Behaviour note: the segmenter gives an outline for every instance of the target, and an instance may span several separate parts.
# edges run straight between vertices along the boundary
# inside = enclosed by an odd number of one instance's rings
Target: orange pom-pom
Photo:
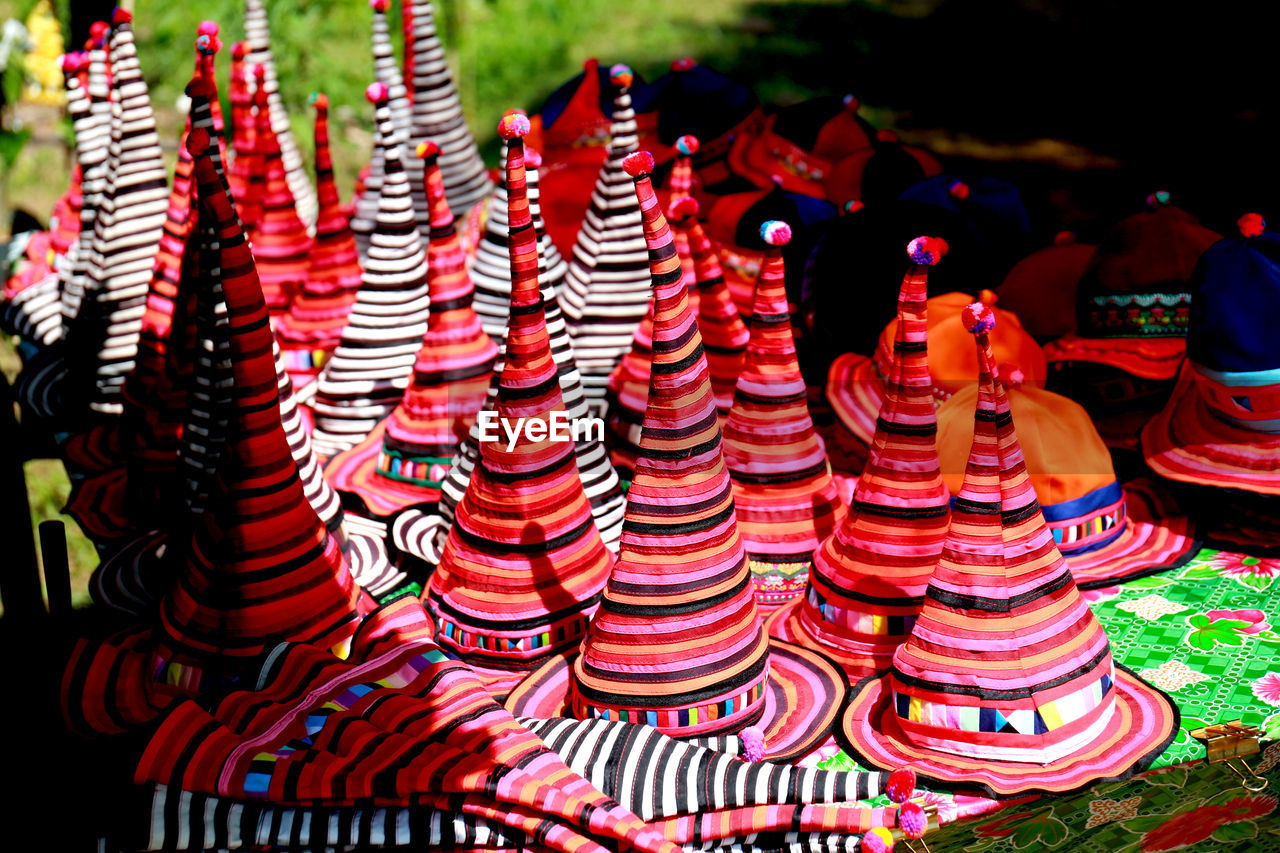
[[[624,64],[615,64],[610,70],[610,81],[616,86],[623,88],[630,88],[634,80],[634,75],[632,69],[628,66]]]
[[[318,110],[327,110],[329,107],[329,100],[326,94],[321,92],[314,92],[310,97],[310,103]]]
[[[988,289],[984,289],[979,292],[978,301],[987,306],[995,305],[998,301],[998,295],[995,291]]]
[[[439,145],[432,140],[428,140],[419,144],[416,149],[417,158],[424,159],[433,158],[438,156],[440,151]]]

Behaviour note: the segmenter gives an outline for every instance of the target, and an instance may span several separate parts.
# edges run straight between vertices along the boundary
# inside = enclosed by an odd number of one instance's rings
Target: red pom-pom
[[[438,144],[431,140],[428,140],[417,145],[416,153],[419,159],[425,159],[437,157],[440,153],[440,149]]]
[[[654,157],[650,152],[641,150],[630,154],[624,158],[623,168],[632,178],[650,174],[654,167]]]
[[[249,47],[246,41],[240,41],[233,44],[231,50],[231,55],[234,60],[244,60],[247,56],[249,52]]]
[[[762,239],[767,245],[779,247],[785,245],[790,242],[792,235],[792,229],[786,222],[779,220],[770,220],[763,223],[760,227],[760,234]]]
[[[671,201],[667,214],[670,219],[679,221],[689,217],[696,216],[699,210],[699,204],[693,197],[687,196],[681,196]]]
[[[1004,362],[999,365],[997,373],[1000,379],[1005,386],[1011,388],[1021,386],[1025,380],[1025,374],[1017,365],[1010,362]]]
[[[883,827],[877,827],[864,834],[860,844],[860,853],[889,853],[894,849],[895,841],[891,832]]]
[[[700,144],[698,138],[692,135],[682,135],[676,140],[675,147],[682,154],[686,156],[691,156],[699,150]]]
[[[528,135],[531,131],[531,122],[525,114],[512,112],[504,115],[498,126],[497,132],[502,139],[507,140]]]
[[[885,786],[885,793],[893,803],[903,803],[910,799],[915,789],[917,781],[915,771],[909,767],[896,769],[890,775]]]
[[[855,199],[851,199],[844,204],[844,212],[847,214],[855,213],[861,210],[865,207],[865,204],[859,200]]]
[[[112,22],[116,27],[126,23],[130,23],[133,19],[133,14],[123,7],[117,7],[113,10],[112,17]]]
[[[881,129],[876,132],[876,137],[879,142],[886,143],[897,143],[899,138],[895,131],[888,129]]]
[[[90,34],[93,39],[100,40],[104,38],[110,29],[110,25],[104,21],[96,21],[91,25]]]
[[[633,83],[634,75],[631,68],[624,64],[616,64],[610,68],[610,81],[616,86],[623,88],[630,88]]]
[[[903,804],[898,813],[898,826],[906,837],[913,840],[921,838],[925,833],[928,823],[927,815],[921,805],[915,802],[908,802]]]
[[[974,302],[965,307],[962,312],[962,322],[967,331],[975,335],[990,332],[996,324],[995,314],[991,307],[980,302]]]
[[[186,141],[186,147],[189,153],[194,157],[200,156],[207,150],[210,144],[210,138],[206,129],[202,127],[198,127],[191,130]]]
[[[198,25],[197,32],[201,35],[217,36],[220,31],[219,25],[215,22],[211,20],[204,20]]]
[[[1075,233],[1069,230],[1062,230],[1056,234],[1053,241],[1055,245],[1060,246],[1071,245],[1075,243],[1077,239]]]
[[[672,61],[669,68],[674,72],[685,72],[690,70],[697,66],[697,61],[691,57],[683,57]]]
[[[955,200],[964,200],[969,198],[971,191],[969,185],[962,181],[958,180],[952,183],[949,188],[949,193]]]
[[[370,84],[366,89],[365,94],[368,101],[375,104],[388,100],[389,96],[388,88],[385,83],[379,81]]]
[[[1164,190],[1159,190],[1148,195],[1146,202],[1149,207],[1157,208],[1169,205],[1171,201],[1171,193]]]
[[[949,250],[949,244],[943,239],[938,237],[922,236],[914,239],[909,243],[907,248],[909,256],[914,263],[925,265],[936,265]]]
[[[310,102],[317,110],[327,110],[329,107],[329,100],[326,94],[321,92],[314,92],[310,97]]]
[[[79,60],[74,53],[65,53],[59,58],[60,66],[64,73],[69,74],[74,73],[78,70],[80,65]]]
[[[1264,218],[1259,214],[1250,212],[1243,215],[1237,220],[1237,227],[1244,238],[1255,238],[1261,236],[1266,228],[1266,223]]]
[[[389,7],[389,0],[370,0],[369,6],[374,12],[381,13],[386,13]]]
[[[542,156],[538,151],[526,146],[525,151],[525,162],[526,168],[536,169],[542,166],[543,160]]]
[[[851,113],[856,113],[860,107],[860,102],[858,98],[851,94],[846,94],[842,100],[843,105],[846,110]]]

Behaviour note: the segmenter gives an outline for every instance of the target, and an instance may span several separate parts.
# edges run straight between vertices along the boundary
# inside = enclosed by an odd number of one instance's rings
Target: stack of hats
[[[617,86],[607,158],[601,168],[573,252],[560,301],[569,325],[588,403],[593,409],[602,410],[608,378],[618,360],[629,350],[634,331],[646,313],[650,298],[640,211],[631,198],[629,183],[621,161],[639,147],[630,90],[634,77],[629,68],[620,64],[611,68],[610,81]]]
[[[598,532],[576,467],[573,443],[556,434],[569,428],[548,336],[538,282],[537,242],[526,198],[522,138],[530,130],[527,117],[517,114],[505,116],[498,130],[508,142],[506,177],[511,235],[512,302],[492,435],[482,435],[478,459],[424,596],[437,623],[438,641],[472,665],[493,694],[503,696],[539,662],[580,642],[614,560]]]
[[[923,778],[947,784],[978,785],[997,797],[1038,791],[1061,793],[1142,770],[1178,733],[1178,710],[1168,696],[1114,663],[1107,636],[1076,587],[1040,511],[1016,435],[1009,404],[995,367],[988,335],[996,320],[990,308],[977,303],[965,309],[963,323],[977,338],[980,386],[972,446],[962,487],[955,497],[950,530],[910,636],[895,652],[890,672],[871,676],[855,686],[839,730],[857,757],[871,766],[887,768],[909,765]]]
[[[395,142],[386,85],[373,83],[366,93],[374,107],[379,144],[384,149],[386,180],[382,188],[376,229],[372,237],[372,253],[362,273],[362,284],[339,343],[316,381],[316,393],[311,403],[315,416],[314,438],[317,453],[326,458],[360,443],[398,404],[409,383],[415,358],[427,326],[429,300],[425,254],[414,219],[408,181],[401,160],[401,149]]]
[[[804,592],[814,551],[840,524],[847,510],[838,495],[822,440],[816,433],[808,409],[806,388],[797,360],[786,295],[782,249],[791,238],[791,228],[784,222],[773,220],[761,225],[761,238],[768,247],[756,286],[749,340],[732,407],[724,428],[725,461],[731,476],[739,529],[747,552],[759,609],[766,614]]]
[[[1025,255],[1029,247],[1031,230],[1030,217],[1019,190],[1015,185],[992,177],[979,175],[962,177],[956,174],[942,173],[925,179],[904,191],[899,197],[902,202],[932,209],[928,212],[938,217],[938,230],[968,255],[968,266],[975,284],[1001,281],[1012,266]]]
[[[355,241],[335,183],[329,144],[328,113],[329,103],[326,95],[318,93],[311,97],[315,110],[315,163],[319,209],[314,239],[309,253],[307,274],[285,313],[277,320],[276,331],[291,379],[299,387],[309,384],[320,371],[339,342],[352,306],[356,300],[361,278]]]
[[[941,476],[936,444],[937,423],[928,360],[926,292],[929,269],[940,261],[949,248],[944,240],[919,236],[907,246],[911,262],[900,287],[898,316],[888,376],[866,464],[854,491],[846,520],[816,551],[804,598],[773,613],[765,624],[772,636],[821,650],[842,664],[849,678],[854,681],[887,667],[897,646],[906,639],[923,603],[925,590],[942,549],[949,518],[949,495]]]
[[[1077,288],[1076,331],[1044,347],[1051,369],[1051,386],[1082,403],[1094,419],[1109,446],[1136,450],[1139,429],[1164,404],[1185,354],[1192,299],[1190,281],[1198,259],[1221,236],[1201,226],[1193,216],[1170,204],[1170,194],[1161,190],[1148,198],[1148,208],[1121,221],[1097,248]]]
[[[833,163],[823,183],[826,198],[845,211],[868,205],[876,206],[896,199],[907,189],[925,179],[942,173],[942,166],[931,153],[920,147],[902,143],[894,131],[887,129],[876,130],[872,145],[851,151]]]
[[[1052,244],[1033,252],[1013,266],[998,289],[1001,305],[1018,316],[1027,332],[1039,341],[1045,342],[1076,333],[1076,298],[1078,283],[1088,268],[1097,246],[1078,242],[1072,231],[1061,231],[1055,236]]]
[[[514,691],[507,704],[517,715],[594,717],[646,723],[677,737],[699,737],[757,726],[763,731],[763,757],[780,760],[802,756],[824,740],[843,698],[846,680],[836,665],[813,651],[768,640],[760,623],[745,550],[737,529],[732,486],[725,463],[706,361],[670,233],[650,183],[651,155],[641,151],[626,159],[644,217],[655,299],[651,386],[641,442],[642,455],[629,493],[621,553],[579,656],[554,659],[536,671]]]
[[[471,305],[473,290],[453,215],[447,203],[438,161],[439,149],[426,143],[417,151],[426,164],[427,195],[432,208],[433,226],[427,253],[427,276],[431,307],[427,329],[415,361],[412,380],[397,408],[358,445],[333,457],[326,468],[326,475],[336,488],[349,494],[373,515],[384,518],[412,504],[438,502],[442,483],[458,444],[466,437],[484,403],[498,349],[483,330]]]

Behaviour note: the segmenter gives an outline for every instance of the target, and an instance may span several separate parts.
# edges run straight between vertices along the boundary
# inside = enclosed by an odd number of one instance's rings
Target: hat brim
[[[887,672],[868,677],[855,685],[835,735],[842,746],[866,766],[890,770],[909,766],[924,780],[945,786],[970,785],[999,800],[1031,793],[1061,794],[1076,791],[1099,781],[1119,781],[1145,770],[1167,747],[1179,731],[1180,713],[1168,695],[1118,664],[1115,668],[1116,705],[1109,726],[1084,748],[1047,764],[998,761],[982,758],[970,758],[913,745],[900,729],[890,698]]]
[[[379,536],[368,528],[352,525],[353,517],[349,515],[344,519],[345,537],[343,553],[354,581],[372,596],[378,598],[391,592],[403,585],[408,575],[396,567],[391,561],[385,541],[385,535]]]
[[[85,534],[96,543],[117,541],[137,532],[127,504],[128,467],[124,465],[97,471],[74,481],[63,511],[74,519]]]
[[[410,506],[435,504],[440,500],[440,488],[430,488],[401,482],[380,474],[377,465],[386,426],[385,420],[377,425],[366,438],[356,445],[331,457],[325,465],[324,473],[333,488],[359,500],[372,516],[387,518]]]
[[[877,420],[884,398],[883,388],[871,358],[854,353],[844,353],[832,363],[828,373],[826,392],[828,400],[840,423],[864,444],[870,445],[874,438]]]
[[[820,650],[823,655],[840,665],[849,683],[853,684],[878,671],[884,664],[883,657],[878,661],[869,654],[853,652],[827,642],[808,631],[800,617],[800,609],[804,602],[803,595],[770,613],[764,621],[764,628],[772,639],[807,648]]]
[[[169,535],[168,531],[152,530],[134,538],[109,557],[103,560],[90,578],[89,589],[92,598],[96,603],[133,616],[142,616],[152,611],[165,591],[164,584],[173,581],[172,569],[166,563]]]
[[[1140,439],[1147,464],[1156,473],[1172,480],[1280,496],[1280,434],[1267,434],[1244,429],[1227,422],[1218,417],[1199,391],[1192,368],[1188,365],[1182,372],[1168,404],[1146,426]]]
[[[1128,517],[1126,527],[1117,538],[1101,548],[1075,556],[1063,554],[1079,589],[1086,590],[1115,585],[1183,566],[1199,552],[1202,543],[1194,534],[1194,525],[1187,517],[1166,512],[1168,508],[1151,483],[1138,480],[1126,484],[1124,488]]]
[[[1186,340],[1182,337],[1136,338],[1130,337],[1102,338],[1091,338],[1068,334],[1043,346],[1046,358],[1050,364],[1060,362],[1084,362],[1111,366],[1138,377],[1155,380],[1168,380],[1175,376],[1186,351]]]
[[[811,752],[824,742],[836,721],[848,691],[846,677],[837,664],[822,654],[793,644],[770,640],[770,671],[763,715],[757,725],[765,735],[763,760],[782,762],[793,761]],[[576,650],[570,654],[556,656],[535,670],[511,691],[505,702],[506,709],[518,717],[550,718],[570,716],[568,702],[572,664],[578,654]]]

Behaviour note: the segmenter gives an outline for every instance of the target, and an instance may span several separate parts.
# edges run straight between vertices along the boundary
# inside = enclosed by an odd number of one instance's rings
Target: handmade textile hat
[[[257,123],[256,134],[257,159],[254,166],[262,170],[260,212],[253,234],[253,251],[268,306],[274,318],[283,313],[306,279],[311,242],[290,188],[279,142],[272,127],[270,99],[264,85],[265,68],[258,66],[255,70],[258,88],[254,96]]]
[[[325,473],[336,489],[352,494],[375,516],[387,516],[412,504],[438,502],[442,480],[459,443],[464,440],[485,400],[499,348],[486,336],[471,305],[473,291],[454,219],[446,200],[435,145],[422,145],[418,153],[427,163],[425,175],[434,224],[427,253],[427,274],[431,307],[427,329],[415,362],[412,381],[398,407],[363,442],[331,459]]]
[[[297,203],[297,215],[302,222],[309,224],[315,221],[317,206],[315,192],[306,173],[296,142],[293,137],[290,122],[279,93],[278,79],[270,44],[269,24],[263,0],[245,0],[244,29],[249,50],[245,60],[251,69],[261,65],[265,70],[265,76],[259,87],[267,89],[272,129],[278,142],[290,192]]]
[[[1028,472],[1047,525],[1079,588],[1089,589],[1113,585],[1183,565],[1199,551],[1200,546],[1186,517],[1153,518],[1144,491],[1134,493],[1118,484],[1110,454],[1085,410],[1068,398],[1021,382],[1021,372],[1011,365],[1002,365],[999,373],[1017,424]],[[938,448],[944,479],[953,493],[960,492],[971,436],[971,416],[978,393],[976,387],[959,391],[938,408]]]
[[[315,110],[315,163],[319,209],[314,239],[309,253],[306,275],[299,290],[276,325],[276,332],[292,380],[299,386],[309,383],[320,371],[340,339],[361,284],[361,273],[354,238],[335,183],[329,141],[327,96],[319,92],[311,97]]]
[[[617,87],[607,159],[601,167],[572,255],[560,301],[566,317],[589,406],[602,408],[608,378],[618,360],[629,350],[633,334],[647,311],[650,297],[642,221],[621,162],[629,154],[638,150],[637,131],[629,94],[633,75],[629,67],[618,65],[611,68],[611,82]]]
[[[693,157],[700,149],[700,142],[696,136],[686,134],[677,138],[674,145],[676,152],[676,156],[672,162],[666,188],[672,202],[681,197],[693,195],[694,187],[694,172],[692,164]]]
[[[313,436],[317,453],[324,458],[358,444],[398,405],[410,381],[415,360],[427,327],[429,298],[427,284],[426,258],[414,219],[407,177],[401,163],[401,149],[395,142],[385,85],[374,83],[366,92],[375,109],[379,140],[385,151],[386,179],[381,192],[376,231],[372,234],[371,253],[362,273],[362,283],[340,341],[318,378],[312,405],[316,420]]]
[[[852,203],[857,205],[878,204],[896,199],[905,191],[922,180],[940,174],[944,169],[933,155],[920,147],[903,144],[892,130],[882,129],[877,131],[871,145],[850,152],[836,161],[823,181],[826,198],[844,210]]]
[[[784,760],[804,755],[824,739],[844,695],[844,677],[833,663],[807,649],[769,642],[759,621],[745,550],[737,530],[732,487],[720,445],[720,433],[705,360],[669,229],[648,179],[653,159],[641,151],[626,160],[643,209],[655,298],[651,386],[641,446],[643,451],[629,493],[621,552],[578,657],[552,659],[515,690],[507,705],[518,715],[563,715],[649,723],[670,736],[693,737],[736,731],[755,724],[763,731],[765,759]]]
[[[740,173],[764,187],[775,180],[785,190],[819,198],[826,198],[824,182],[832,172],[835,162],[855,151],[871,147],[875,137],[874,129],[857,115],[859,100],[852,95],[818,97],[784,108],[766,119],[762,127],[731,162]]]
[[[450,207],[461,221],[471,206],[483,200],[493,189],[489,175],[464,117],[460,101],[435,27],[433,5],[429,0],[405,0],[406,29],[412,19],[412,48],[406,43],[405,51],[413,53],[413,78],[404,82],[409,86],[412,109],[410,144],[414,146],[429,141],[437,142],[441,152],[439,161]],[[418,225],[422,239],[427,239],[430,223],[425,196],[421,195],[422,179],[418,161],[411,159],[408,164]]]
[[[901,200],[934,207],[951,215],[959,227],[966,231],[970,238],[966,251],[975,256],[969,261],[984,282],[1000,281],[1015,262],[1021,258],[1029,247],[1031,227],[1029,214],[1017,186],[988,176],[961,177],[954,174],[942,173],[928,178],[907,189],[899,196]]]
[[[1064,231],[1056,235],[1053,244],[1035,251],[1020,261],[1011,269],[998,289],[1001,307],[1016,314],[1029,334],[1038,340],[1043,341],[1074,333],[1076,328],[1075,311],[1077,285],[1088,266],[1097,247],[1091,244],[1079,243],[1072,232]]]
[[[1248,213],[1239,220],[1240,236],[1219,241],[1204,252],[1191,283],[1192,297],[1186,359],[1169,402],[1142,430],[1142,449],[1148,465],[1161,476],[1180,481],[1270,495],[1280,494],[1280,393],[1280,345],[1267,320],[1280,305],[1280,235],[1267,231],[1261,216]]]
[[[990,308],[976,303],[965,310],[964,324],[974,331],[978,346],[980,386],[973,441],[963,486],[954,499],[950,529],[910,637],[896,650],[889,673],[870,676],[854,687],[839,730],[861,762],[884,768],[911,766],[919,776],[946,784],[972,784],[998,797],[1038,791],[1058,794],[1140,771],[1169,744],[1178,729],[1178,709],[1166,695],[1114,663],[1106,634],[1076,587],[1040,511],[1017,438],[1003,386],[995,372],[988,333],[996,320]]]
[[[228,174],[228,179],[238,214],[247,233],[251,236],[261,213],[261,185],[254,181],[253,175],[262,173],[257,164],[256,121],[253,111],[253,93],[250,81],[250,72],[246,63],[249,50],[247,42],[238,42],[232,45],[229,84],[229,98],[232,114],[232,149],[233,156]]]
[[[942,549],[949,519],[949,494],[941,476],[937,452],[935,407],[928,370],[926,300],[928,272],[949,250],[944,240],[921,236],[907,246],[912,265],[904,275],[899,294],[899,315],[889,376],[865,467],[857,483],[846,518],[815,553],[804,598],[780,609],[765,621],[770,635],[822,651],[841,664],[853,682],[888,666],[896,649],[907,637],[923,603],[925,590]]]
[[[733,134],[758,120],[762,115],[758,100],[749,87],[689,57],[671,61],[670,70],[652,83],[653,105],[657,115],[657,130],[659,141],[666,145],[675,144],[679,150],[678,138],[687,134],[699,139],[698,159],[700,171],[709,169],[713,178],[726,169],[722,162],[728,151]]]
[[[673,204],[675,214],[671,221],[677,233],[688,230],[699,307],[697,320],[709,368],[713,393],[718,413],[724,418],[732,405],[738,376],[741,372],[750,333],[728,288],[719,255],[697,217],[697,203],[691,198],[684,201],[677,199]]]
[[[761,226],[761,236],[768,248],[756,286],[749,341],[731,410],[724,426],[724,457],[731,477],[739,531],[748,555],[759,610],[766,613],[804,592],[814,551],[840,524],[847,511],[837,492],[822,440],[817,436],[808,409],[806,387],[797,361],[784,281],[783,247],[792,237],[788,224],[774,220]]]
[[[511,230],[512,303],[496,409],[498,433],[481,441],[479,456],[424,597],[437,623],[437,641],[472,665],[494,694],[503,696],[536,665],[581,640],[614,560],[601,539],[578,474],[573,445],[552,435],[564,411],[544,318],[538,281],[537,242],[525,195],[522,137],[529,132],[528,118],[514,114],[505,118],[498,130],[508,141],[507,184]],[[520,418],[543,424],[542,435],[517,431]]]
[[[870,358],[853,353],[847,353],[837,358],[829,369],[826,388],[827,397],[841,424],[865,445],[871,442],[893,361],[893,349],[898,323],[895,318],[881,333],[874,357]],[[927,312],[931,389],[936,400],[941,401],[970,384],[964,381],[965,372],[977,369],[972,348],[965,346],[968,335],[963,326],[963,309],[973,300],[968,294],[953,292],[930,298]],[[1044,384],[1047,371],[1041,349],[1022,327],[1015,314],[995,306],[992,311],[999,321],[991,338],[998,363],[1010,362],[1019,365],[1026,382]],[[984,290],[980,297],[985,304],[994,306],[996,295]]]

